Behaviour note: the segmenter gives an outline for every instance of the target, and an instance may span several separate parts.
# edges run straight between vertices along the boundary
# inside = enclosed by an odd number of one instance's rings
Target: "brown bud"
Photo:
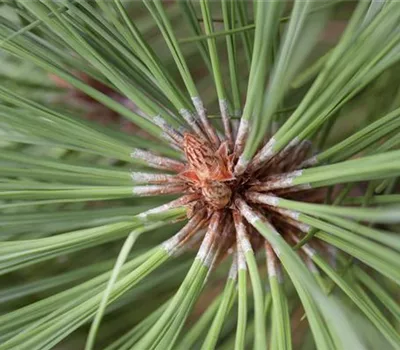
[[[216,181],[209,181],[204,183],[202,189],[202,193],[205,199],[210,205],[216,209],[222,209],[228,205],[231,199],[232,192],[230,188],[225,183]]]

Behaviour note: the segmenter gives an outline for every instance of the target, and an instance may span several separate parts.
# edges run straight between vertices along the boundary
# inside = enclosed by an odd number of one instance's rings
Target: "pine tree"
[[[398,179],[400,174],[400,88],[398,82],[400,54],[400,3],[394,0],[349,2],[337,1],[215,1],[31,0],[4,0],[0,2],[0,48],[1,52],[0,121],[1,142],[0,163],[0,349],[119,349],[203,349],[395,349],[400,347],[398,289],[400,281],[400,200]]]

